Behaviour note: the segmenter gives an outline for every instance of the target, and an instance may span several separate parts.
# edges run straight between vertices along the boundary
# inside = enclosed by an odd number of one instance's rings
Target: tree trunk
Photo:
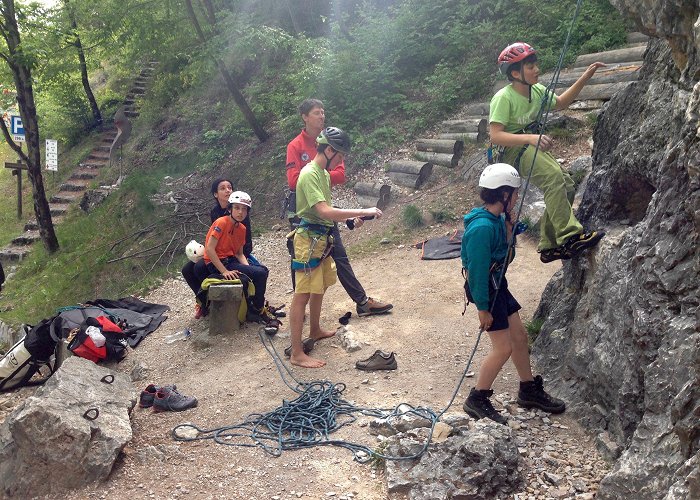
[[[98,127],[102,125],[103,119],[95,98],[90,86],[88,76],[86,60],[80,37],[79,37],[77,24],[74,14],[68,5],[68,0],[63,0],[70,20],[71,29],[75,38],[73,44],[77,50],[82,83],[84,89],[90,106],[93,117],[93,126]]]
[[[257,137],[261,142],[265,142],[269,136],[259,123],[240,90],[240,87],[235,76],[230,73],[222,59],[212,56],[216,65],[223,77],[227,87],[233,98]],[[193,8],[191,0],[186,0],[185,3],[190,20],[201,43],[206,44],[207,40],[202,30]]]
[[[25,139],[27,146],[27,154],[22,151],[20,146],[12,141],[4,121],[0,120],[0,127],[10,147],[26,162],[28,169],[28,174],[32,187],[34,210],[39,227],[40,236],[48,252],[53,253],[58,250],[59,246],[52,222],[49,204],[46,198],[41,168],[38,125],[32,83],[31,70],[21,62],[25,59],[21,51],[21,41],[15,13],[14,0],[3,0],[0,9],[3,19],[0,30],[8,49],[6,53],[0,53],[0,58],[4,59],[12,73],[17,91],[17,99],[25,133]]]
[[[285,3],[287,7],[295,34],[297,34],[301,33],[301,29],[295,15],[294,11],[291,6],[289,0],[285,0]]]

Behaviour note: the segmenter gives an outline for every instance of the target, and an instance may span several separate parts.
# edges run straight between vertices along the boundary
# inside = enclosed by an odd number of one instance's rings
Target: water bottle
[[[165,343],[170,344],[175,342],[179,340],[187,340],[191,336],[191,332],[189,328],[185,328],[184,330],[171,334],[165,337]]]

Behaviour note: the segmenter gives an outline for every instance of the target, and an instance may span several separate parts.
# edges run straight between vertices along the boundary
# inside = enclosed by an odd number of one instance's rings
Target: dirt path
[[[134,437],[106,484],[81,490],[74,498],[239,498],[244,499],[329,498],[387,499],[382,470],[353,462],[350,452],[332,446],[285,453],[276,459],[257,448],[228,447],[209,441],[178,443],[169,438],[172,427],[188,421],[206,429],[239,423],[250,413],[269,411],[295,396],[282,382],[271,359],[259,341],[256,328],[250,325],[230,337],[217,338],[215,346],[198,350],[191,341],[164,344],[164,337],[187,326],[198,336],[205,320],[194,320],[192,294],[183,281],[170,279],[145,299],[171,306],[170,318],[132,353],[148,368],[148,379],[133,385],[141,390],[148,383],[177,384],[179,391],[199,398],[199,407],[183,413],[157,414],[138,408],[132,413]],[[350,328],[365,345],[359,352],[346,353],[335,339],[318,343],[314,354],[328,361],[327,367],[317,370],[293,369],[300,379],[324,379],[347,384],[345,398],[367,407],[386,407],[405,402],[441,410],[449,400],[470,353],[478,328],[473,305],[462,318],[462,283],[459,260],[420,261],[419,251],[405,244],[353,259],[353,267],[370,295],[394,302],[393,314],[357,319],[351,302],[339,284],[328,291],[322,312],[323,325],[334,326],[346,311],[353,310]],[[565,498],[564,490],[554,496],[555,485],[542,480],[543,470],[562,471],[569,467],[587,467],[589,477],[580,491],[594,491],[602,468],[591,445],[581,446],[580,429],[566,413],[545,422],[536,416],[514,432],[521,434],[522,453],[531,468],[523,498]],[[540,265],[533,243],[523,240],[509,274],[510,287],[523,305],[522,318],[529,319],[536,307],[543,287],[560,265]],[[271,268],[270,303],[290,303],[286,250],[279,232],[256,242],[257,256]],[[397,352],[398,371],[367,373],[354,369],[355,361],[370,356],[377,349]],[[494,384],[497,396],[505,402],[514,398],[517,390],[517,377],[510,362]],[[361,417],[359,422],[342,430],[337,437],[376,446],[377,440],[367,433],[368,418]],[[287,322],[273,341],[280,353],[289,343]],[[459,412],[473,379],[467,379],[451,411]],[[488,348],[486,337],[479,348],[474,371]],[[550,454],[540,449],[545,441]]]

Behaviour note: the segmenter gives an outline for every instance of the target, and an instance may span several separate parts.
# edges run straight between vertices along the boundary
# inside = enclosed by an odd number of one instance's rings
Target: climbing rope
[[[194,441],[211,439],[217,444],[245,447],[259,447],[272,456],[280,456],[282,451],[308,448],[316,446],[335,446],[352,451],[355,462],[366,463],[375,458],[387,460],[410,460],[418,458],[424,454],[431,442],[435,425],[451,406],[456,398],[473,362],[484,329],[480,328],[472,351],[458,383],[447,405],[438,413],[427,407],[417,407],[404,403],[392,409],[368,408],[357,406],[342,398],[346,384],[323,381],[302,382],[296,379],[287,365],[283,362],[268,335],[262,331],[258,333],[261,342],[272,358],[283,382],[299,396],[292,401],[283,401],[281,406],[267,413],[250,415],[241,423],[210,429],[203,429],[189,423],[178,425],[172,429],[172,437],[178,441]],[[409,415],[425,419],[430,422],[429,436],[422,448],[410,456],[390,456],[362,444],[331,438],[332,434],[343,427],[356,421],[358,415],[387,419]],[[578,0],[573,19],[549,89],[556,86],[570,38],[582,1]],[[538,115],[538,121],[541,125],[533,165],[538,151],[549,111],[546,91]],[[525,182],[523,195],[513,227],[518,223],[529,184],[532,166]],[[502,267],[496,287],[497,294],[506,272],[508,261]],[[177,430],[192,429],[198,433],[195,437],[186,437]],[[508,256],[515,244],[515,230],[508,241]],[[489,312],[493,312],[495,300],[490,305]]]
[[[296,379],[287,365],[283,362],[269,336],[261,330],[258,335],[263,345],[272,358],[283,382],[298,395],[294,400],[286,401],[279,407],[267,413],[249,415],[242,423],[210,429],[202,429],[191,423],[177,425],[172,431],[173,438],[178,441],[193,441],[210,439],[219,444],[246,447],[259,447],[272,456],[280,456],[282,451],[308,448],[316,446],[335,446],[351,451],[356,461],[366,463],[375,457],[391,460],[404,460],[417,458],[422,455],[430,443],[430,438],[418,453],[410,456],[394,457],[382,454],[366,445],[331,438],[331,434],[356,421],[358,415],[380,418],[409,415],[413,415],[431,421],[430,437],[439,417],[432,409],[402,404],[393,409],[367,408],[355,405],[342,398],[346,384],[323,381],[302,382]],[[186,437],[178,430],[190,428],[198,432],[196,437]]]

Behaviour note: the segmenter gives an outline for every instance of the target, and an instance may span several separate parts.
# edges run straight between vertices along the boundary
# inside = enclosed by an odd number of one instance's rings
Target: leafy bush
[[[416,205],[410,204],[405,206],[402,212],[402,219],[405,225],[409,228],[414,228],[419,227],[422,223],[422,215],[420,210]]]
[[[528,336],[529,344],[532,345],[538,336],[544,323],[544,318],[533,318],[533,319],[525,322],[525,326]]]

